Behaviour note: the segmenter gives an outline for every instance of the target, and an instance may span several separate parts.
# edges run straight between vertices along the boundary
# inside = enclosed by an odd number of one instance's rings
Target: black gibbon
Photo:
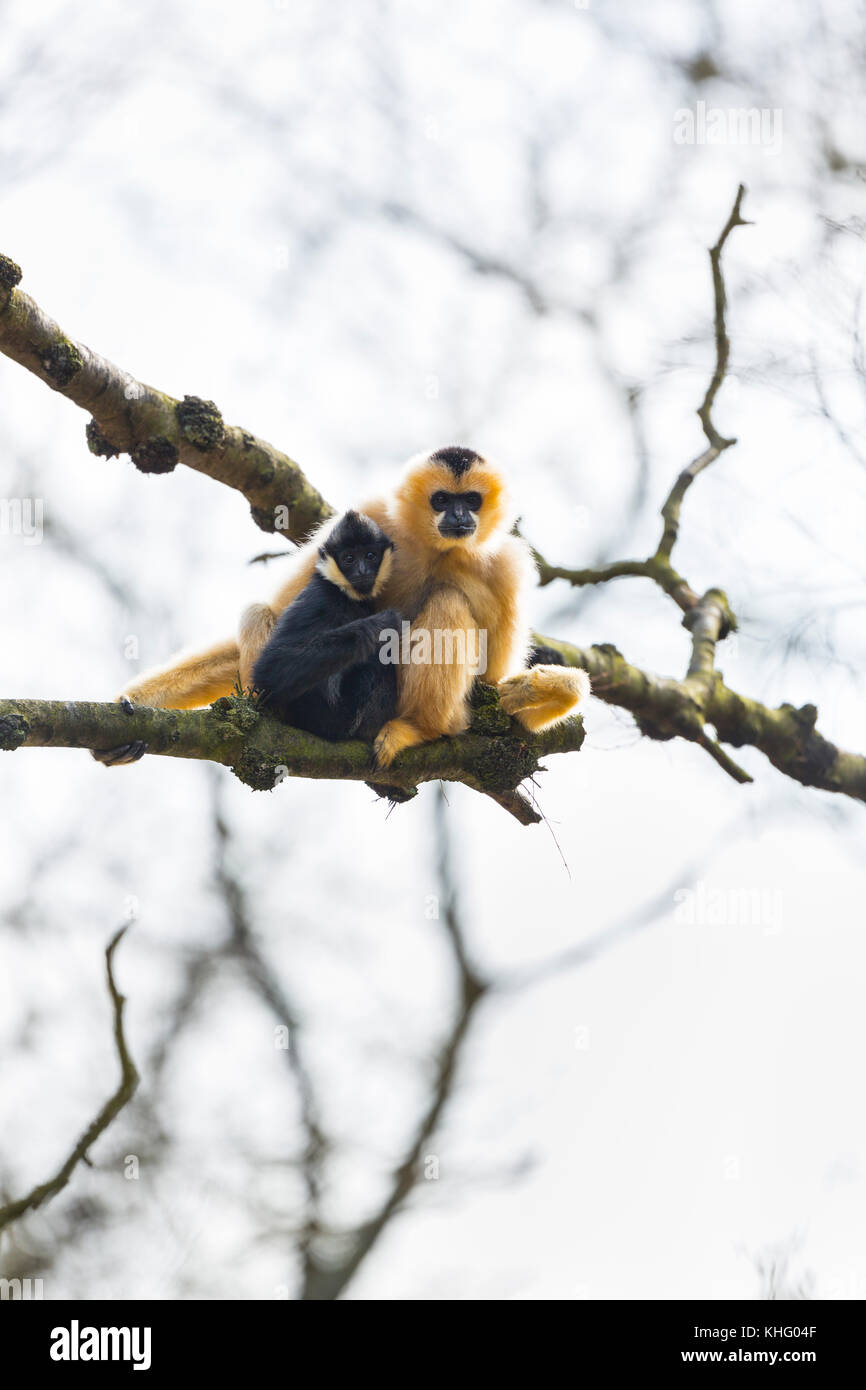
[[[547,657],[541,664],[530,660],[530,631],[524,607],[537,576],[527,543],[511,533],[513,517],[501,472],[491,463],[467,447],[449,446],[413,457],[395,491],[360,508],[394,540],[393,565],[373,601],[376,608],[396,608],[411,624],[411,634],[446,630],[466,637],[464,659],[448,663],[401,663],[397,668],[398,703],[396,716],[385,720],[376,738],[377,760],[386,767],[404,748],[467,728],[469,720],[468,695],[476,675],[498,687],[503,708],[530,730],[541,730],[569,716],[585,699],[590,690],[588,674]],[[127,687],[122,697],[145,706],[194,709],[231,693],[238,680],[246,688],[279,614],[301,594],[319,564],[321,547],[336,524],[332,519],[293,557],[291,571],[271,605],[254,604],[242,616],[239,637],[140,676]],[[486,642],[485,670],[467,656],[482,631]]]
[[[355,738],[371,741],[397,710],[396,665],[381,661],[380,634],[387,628],[399,630],[400,616],[392,610],[376,611],[375,599],[388,581],[394,547],[389,537],[370,519],[351,510],[341,517],[320,547],[317,569],[299,595],[284,609],[254,666],[252,683],[263,708],[292,726],[333,741]]]

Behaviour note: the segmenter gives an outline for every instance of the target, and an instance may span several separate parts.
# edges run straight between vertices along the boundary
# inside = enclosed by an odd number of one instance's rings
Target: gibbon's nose
[[[458,538],[472,534],[476,528],[476,521],[470,509],[462,502],[455,500],[446,508],[439,527],[442,536]]]
[[[352,583],[358,592],[367,593],[371,590],[375,581],[377,567],[369,565],[364,561],[359,561],[354,568],[352,574]]]

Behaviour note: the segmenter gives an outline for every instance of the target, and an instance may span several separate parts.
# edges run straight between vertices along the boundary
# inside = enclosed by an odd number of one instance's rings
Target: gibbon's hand
[[[387,609],[373,615],[373,621],[375,621],[377,632],[393,629],[399,633],[402,620],[400,615],[395,609]]]
[[[374,656],[379,652],[382,635],[389,630],[400,632],[400,616],[395,610],[388,609],[373,614],[359,621],[368,643],[367,649],[370,655]]]
[[[106,766],[116,766],[128,764],[138,761],[146,752],[148,747],[147,743],[142,741],[135,741],[107,750],[91,750],[91,756],[97,761]],[[131,713],[135,710],[132,702],[127,696],[122,696],[118,702],[126,713]]]

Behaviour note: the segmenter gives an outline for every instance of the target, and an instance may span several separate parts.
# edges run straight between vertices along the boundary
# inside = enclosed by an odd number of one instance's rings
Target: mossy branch
[[[374,768],[370,745],[355,741],[334,744],[291,728],[260,712],[251,699],[229,696],[202,710],[182,711],[136,707],[129,711],[119,704],[0,699],[0,751],[28,747],[60,747],[105,750],[138,740],[147,744],[147,754],[207,760],[228,766],[242,782],[256,790],[272,790],[288,777],[373,782],[377,791],[405,800],[420,783],[436,780],[460,782],[489,796],[526,824],[542,819],[517,789],[540,769],[540,759],[548,754],[577,751],[585,738],[581,719],[576,717],[540,734],[529,734],[501,711],[494,690],[481,686],[470,731],[455,738],[445,738],[408,750],[388,769]]]
[[[253,518],[262,530],[283,534],[299,542],[332,511],[292,458],[243,429],[226,425],[216,404],[191,394],[180,400],[143,383],[81,343],[74,341],[27,295],[18,288],[22,272],[15,262],[0,254],[0,352],[19,363],[50,387],[92,415],[86,433],[90,452],[108,458],[127,453],[141,473],[168,473],[180,462],[242,493],[249,501]]]
[[[558,651],[567,663],[590,672],[595,697],[631,712],[642,734],[661,741],[681,737],[704,748],[737,781],[751,780],[707,734],[707,726],[714,728],[719,740],[733,747],[755,746],[781,772],[803,785],[838,793],[866,803],[866,756],[841,750],[816,730],[817,710],[812,704],[798,708],[786,703],[774,709],[729,689],[718,670],[700,669],[680,680],[654,675],[631,665],[611,643],[583,648],[540,634],[535,640]],[[704,632],[699,639],[702,643],[709,640]]]

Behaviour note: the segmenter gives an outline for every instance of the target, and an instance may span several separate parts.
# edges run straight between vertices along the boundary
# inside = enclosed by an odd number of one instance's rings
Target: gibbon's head
[[[505,485],[498,469],[468,447],[447,446],[410,460],[403,480],[397,492],[397,511],[401,524],[419,541],[443,552],[452,548],[472,549],[482,544],[498,532],[509,528],[511,519]]]
[[[352,598],[357,601],[375,597],[383,587],[390,572],[394,546],[392,541],[372,519],[355,511],[348,511],[339,520],[330,532],[320,548],[318,570],[325,579],[339,587]]]

